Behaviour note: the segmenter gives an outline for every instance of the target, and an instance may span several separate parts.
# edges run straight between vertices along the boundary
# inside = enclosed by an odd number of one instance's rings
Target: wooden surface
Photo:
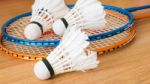
[[[8,56],[1,52],[0,53],[0,84],[150,84],[150,32],[150,18],[149,18],[141,20],[137,21],[136,20],[137,33],[136,38],[131,43],[126,46],[109,53],[99,56],[99,59],[101,62],[97,69],[92,70],[85,73],[80,72],[76,72],[68,73],[57,76],[53,79],[44,81],[42,81],[36,78],[33,73],[33,66],[35,62],[22,60],[15,59],[12,57]],[[30,7],[33,1],[34,0],[0,0],[0,10],[1,8],[0,15],[0,27],[5,22],[11,18],[19,14],[30,11]],[[121,7],[125,8],[127,7],[138,6],[148,4],[150,4],[150,0],[102,0],[103,3],[107,4]],[[144,11],[140,11],[142,12],[135,13],[136,15],[145,13],[150,12],[149,8],[146,12]],[[67,3],[73,3],[76,1],[74,0],[66,0]]]

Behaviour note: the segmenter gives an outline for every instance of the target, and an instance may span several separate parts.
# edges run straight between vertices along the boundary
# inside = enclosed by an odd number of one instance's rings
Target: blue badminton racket
[[[88,41],[94,41],[103,39],[120,33],[126,30],[131,27],[134,23],[134,18],[132,14],[130,13],[132,12],[144,9],[150,8],[150,5],[143,6],[137,7],[127,8],[125,9],[113,6],[105,5],[104,6],[105,10],[107,15],[106,16],[107,23],[105,28],[98,30],[82,30],[84,31],[88,34],[89,38]],[[31,16],[31,12],[29,12],[15,17],[11,19],[4,24],[2,28],[2,34],[3,38],[4,38],[8,41],[13,42],[17,44],[19,44],[31,46],[42,46],[40,47],[49,46],[56,46],[58,45],[61,38],[61,36],[57,36],[52,30],[50,30],[43,35],[42,37],[37,40],[28,40],[24,37],[23,33],[25,26],[29,24]],[[73,8],[74,5],[68,5],[69,8]]]

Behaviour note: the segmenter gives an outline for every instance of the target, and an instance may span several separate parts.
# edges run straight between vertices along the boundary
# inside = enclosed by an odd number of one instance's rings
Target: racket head
[[[4,38],[9,41],[14,43],[19,44],[30,46],[41,46],[39,47],[46,46],[57,46],[59,43],[61,38],[62,37],[55,34],[54,33],[51,28],[48,32],[47,32],[40,38],[36,40],[28,40],[24,37],[23,33],[25,26],[29,24],[31,16],[31,12],[27,12],[29,13],[22,14],[18,16],[15,17],[7,22],[3,25],[2,29],[3,35],[2,33],[3,38]],[[118,34],[124,31],[129,28],[129,27],[133,25],[133,18],[132,14],[131,14],[127,11],[121,8],[116,7],[112,6],[104,5],[105,10],[107,14],[106,17],[107,22],[106,27],[102,28],[104,29],[92,30],[88,30],[90,29],[82,30],[85,31],[88,35],[89,37],[88,41],[93,41],[102,39],[113,36],[114,35]],[[74,5],[68,5],[69,8],[73,8]]]
[[[0,39],[0,49],[4,52],[10,56],[12,56],[16,58],[28,60],[39,60],[39,59],[47,57],[48,55],[55,47],[43,47],[31,46],[27,46],[23,45],[15,44],[12,42],[8,41],[1,36]],[[135,27],[133,27],[121,33],[108,38],[103,39],[94,41],[91,41],[89,46],[86,48],[89,50],[95,51],[99,54],[102,54],[110,51],[115,50],[115,49],[125,45],[131,41],[134,37],[136,33],[135,31]]]

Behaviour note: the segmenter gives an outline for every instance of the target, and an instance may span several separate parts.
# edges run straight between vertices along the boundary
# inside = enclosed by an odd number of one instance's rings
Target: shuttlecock
[[[62,35],[67,28],[69,24],[71,26],[73,25],[77,25],[80,27],[78,28],[85,29],[99,29],[104,27],[106,23],[105,17],[106,13],[105,14],[104,8],[98,0],[77,0],[77,2],[73,9],[62,18],[54,22],[53,27],[52,27],[55,33],[59,35]]]
[[[56,20],[63,17],[64,15],[68,13],[69,9],[66,5],[65,6],[64,0],[35,0],[35,2],[32,7],[32,16],[30,22],[26,27],[24,31],[24,35],[27,39],[32,40],[39,38],[43,33],[49,30],[52,26],[52,25],[54,22]]]
[[[51,78],[55,75],[56,75],[67,72],[76,71],[84,71],[90,69],[96,68],[99,63],[99,61],[97,61],[97,53],[93,51],[91,51],[85,52],[85,48],[90,44],[88,43],[90,42],[86,41],[88,37],[85,33],[82,33],[80,29],[76,30],[75,29],[77,28],[72,27],[71,29],[67,29],[67,30],[64,35],[60,44],[60,45],[55,48],[54,51],[51,52],[46,59],[43,59],[35,64],[34,68],[34,72],[37,77],[42,80],[46,79]]]

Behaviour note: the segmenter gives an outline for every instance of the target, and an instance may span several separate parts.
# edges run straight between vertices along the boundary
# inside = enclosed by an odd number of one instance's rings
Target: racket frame
[[[18,44],[30,46],[37,46],[41,47],[48,46],[56,46],[58,45],[60,41],[59,39],[53,40],[30,40],[18,38],[11,36],[6,32],[8,31],[6,31],[8,26],[11,25],[11,24],[19,19],[23,18],[24,17],[30,16],[31,14],[31,12],[27,12],[29,13],[25,13],[15,17],[6,22],[2,27],[2,32],[3,32],[2,34],[3,38],[4,38],[9,41]],[[129,20],[125,25],[122,25],[122,26],[111,31],[105,32],[102,33],[89,36],[89,39],[86,41],[93,41],[102,39],[113,36],[114,35],[118,34],[126,30],[133,25],[134,21],[133,15],[124,9],[112,6],[107,5],[103,5],[105,9],[112,10],[118,12],[127,16]],[[69,8],[73,8],[74,7],[73,3],[72,5],[68,5]]]

